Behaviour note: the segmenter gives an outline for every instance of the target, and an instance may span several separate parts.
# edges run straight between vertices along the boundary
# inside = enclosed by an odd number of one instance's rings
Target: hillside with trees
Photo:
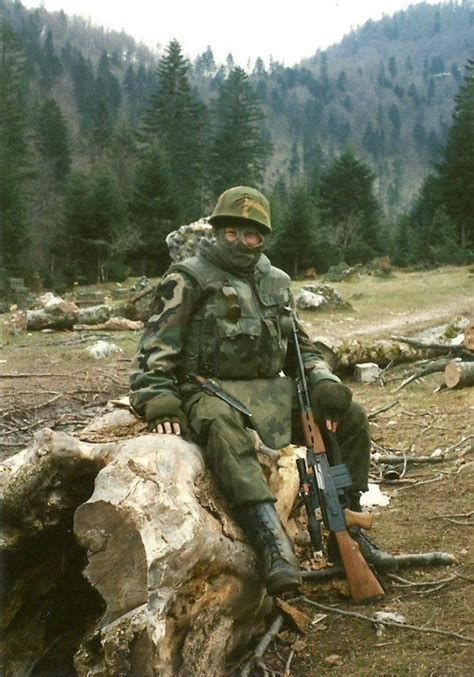
[[[185,56],[186,47],[173,40],[161,54],[155,54],[129,36],[93,26],[80,18],[24,8],[19,1],[0,0],[0,157],[1,279],[20,274],[27,279],[37,271],[48,284],[60,289],[75,281],[122,280],[132,273],[153,275],[163,273],[169,262],[164,239],[168,231],[208,214],[217,195],[230,184],[247,183],[263,188],[271,197],[276,234],[270,248],[276,263],[298,276],[311,266],[322,272],[334,264],[366,262],[375,256],[391,254],[398,266],[470,261],[472,249],[473,126],[472,71],[474,11],[468,2],[447,2],[435,6],[421,4],[353,31],[338,44],[291,69],[273,61],[267,68],[260,57],[249,71],[235,65],[231,53],[223,66],[215,63],[211,46],[191,63]]]

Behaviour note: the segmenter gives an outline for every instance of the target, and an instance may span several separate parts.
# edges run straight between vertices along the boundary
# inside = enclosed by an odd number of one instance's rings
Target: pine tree
[[[62,182],[66,179],[71,167],[71,152],[69,134],[66,118],[57,103],[54,99],[47,99],[42,106],[39,112],[38,119],[38,144],[42,157],[51,163],[55,177],[58,182]]]
[[[316,253],[316,210],[307,183],[304,179],[296,181],[289,192],[280,216],[281,224],[276,233],[275,241],[271,246],[271,255],[274,262],[285,270],[294,278],[298,277],[305,270],[316,265],[315,259]]]
[[[92,65],[90,61],[85,59],[80,52],[73,52],[71,61],[70,70],[77,109],[81,117],[81,121],[82,127],[86,129],[89,127],[95,107],[95,101],[94,97],[95,87],[94,73]]]
[[[165,240],[167,234],[174,229],[179,212],[179,205],[172,187],[172,180],[168,163],[162,150],[155,144],[147,149],[137,169],[131,200],[130,208],[133,219],[137,225],[141,244],[131,258],[138,273],[150,275],[163,274],[170,262],[168,250]]]
[[[264,116],[248,77],[243,68],[235,67],[220,87],[219,92],[214,108],[214,132],[211,147],[211,178],[214,197],[233,185],[248,185],[257,186],[261,184],[266,159],[270,150],[269,143],[265,140],[263,124]]]
[[[189,63],[184,57],[179,43],[174,39],[168,46],[158,68],[158,90],[150,99],[149,107],[144,117],[142,139],[149,148],[154,147],[158,141],[170,165],[170,173],[173,193],[179,198],[180,209],[179,216],[182,219],[195,219],[202,215],[203,203],[204,168],[204,140],[206,111],[204,105],[194,99],[189,80]]]
[[[459,244],[465,248],[474,246],[474,60],[469,60],[467,64],[463,83],[455,100],[455,105],[452,125],[448,133],[448,139],[442,155],[442,160],[438,170],[440,188],[447,213],[457,227],[458,239]]]
[[[56,55],[53,42],[52,31],[48,30],[44,44],[43,57],[40,63],[40,67],[42,76],[42,83],[46,90],[50,90],[55,80],[62,73],[62,65],[57,55]]]
[[[373,191],[374,175],[368,166],[356,158],[352,150],[348,149],[341,154],[327,173],[321,177],[319,197],[319,204],[322,224],[332,232],[333,239],[339,246],[345,259],[349,263],[368,260],[381,251],[379,239],[379,228],[380,208]]]
[[[76,280],[87,282],[103,281],[123,278],[125,256],[139,245],[135,230],[129,227],[127,203],[116,177],[108,164],[102,163],[95,166],[89,174],[77,172],[71,174],[66,185],[64,232],[58,234],[57,251],[63,256],[65,276],[71,281]]]
[[[28,158],[27,131],[25,94],[26,81],[25,74],[25,57],[20,44],[10,25],[4,22],[0,24],[0,223],[0,275],[19,273],[22,262],[22,255],[27,246],[26,237],[26,205]]]
[[[113,74],[110,67],[110,59],[106,53],[102,52],[97,68],[97,72],[95,84],[95,94],[96,106],[105,105],[108,110],[110,115],[115,118],[120,107],[121,101],[121,91],[119,81]]]

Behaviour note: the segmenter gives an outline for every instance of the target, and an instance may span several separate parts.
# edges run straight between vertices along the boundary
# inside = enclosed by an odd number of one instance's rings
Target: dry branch
[[[263,656],[270,644],[280,631],[283,625],[285,619],[283,614],[278,614],[265,634],[259,642],[253,654],[243,667],[240,673],[241,677],[249,677],[251,671],[253,667],[257,666],[264,669],[263,662]]]
[[[348,611],[315,602],[305,597],[300,597],[295,600],[326,611],[340,615],[347,616],[378,625],[383,625],[387,627],[392,627],[426,633],[436,634],[450,637],[464,641],[474,643],[474,638],[457,633],[429,627],[423,627],[386,620],[375,619],[356,612]]]
[[[368,414],[368,418],[369,420],[373,420],[379,415],[388,411],[398,405],[400,401],[396,400]]]
[[[392,394],[398,392],[415,380],[434,373],[442,372],[450,362],[452,360],[444,360],[446,359],[433,362],[431,362],[423,367],[416,371],[407,378],[398,386],[392,390]]]

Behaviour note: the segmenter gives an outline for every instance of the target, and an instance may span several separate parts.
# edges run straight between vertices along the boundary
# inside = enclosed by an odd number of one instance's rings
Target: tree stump
[[[456,388],[474,386],[474,362],[464,362],[452,361],[445,368],[445,382],[447,387],[451,389]]]
[[[464,336],[463,345],[466,350],[474,351],[474,320],[473,319],[466,327],[464,331]]]
[[[151,434],[126,410],[117,410],[90,424],[77,438],[47,429],[36,435],[32,446],[0,465],[0,481],[4,519],[2,545],[6,565],[4,619],[4,675],[13,677],[19,674],[62,674],[128,676],[226,674],[228,663],[248,642],[270,605],[256,568],[256,559],[205,468],[199,447],[176,436]],[[265,460],[274,490],[286,486],[280,494],[283,520],[288,514],[299,484],[294,461],[297,450],[288,448],[277,463]]]

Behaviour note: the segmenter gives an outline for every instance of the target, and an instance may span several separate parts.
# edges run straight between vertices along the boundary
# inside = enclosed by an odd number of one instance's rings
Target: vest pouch
[[[216,362],[216,377],[221,378],[253,379],[258,372],[262,328],[260,318],[241,318],[235,322],[228,319],[217,319],[217,332],[218,336]]]
[[[293,381],[287,377],[277,377],[269,379],[229,380],[219,379],[219,383],[225,391],[237,398],[252,414],[255,428],[263,441],[268,446],[275,449],[287,447],[291,440],[291,424]]]
[[[267,378],[273,378],[279,374],[283,369],[287,347],[287,340],[282,337],[277,317],[267,317],[263,319],[264,325],[264,335],[261,342],[262,349],[261,352],[260,371],[259,375]]]

